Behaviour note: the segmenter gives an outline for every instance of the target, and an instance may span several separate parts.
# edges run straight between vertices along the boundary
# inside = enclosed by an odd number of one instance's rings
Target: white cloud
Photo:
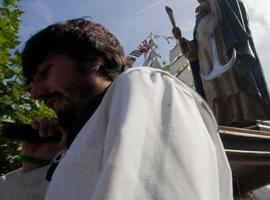
[[[253,33],[255,37],[255,42],[259,45],[263,44],[269,35],[270,27],[270,14],[269,10],[270,6],[270,1],[268,0],[260,0],[256,1],[252,0],[246,0],[244,1],[246,4],[248,9],[248,13],[250,20],[250,25]]]
[[[164,1],[166,0],[161,0],[156,2],[155,2],[144,8],[137,12],[136,15],[138,15],[152,8],[153,7],[158,5]]]
[[[270,46],[269,38],[270,32],[270,14],[269,10],[270,6],[270,1],[268,0],[244,0],[243,2],[246,4],[250,21],[250,26],[255,44],[257,48],[257,52],[260,58],[263,69],[265,73],[265,78],[268,83],[268,85],[270,85]],[[267,87],[270,88],[269,86]]]

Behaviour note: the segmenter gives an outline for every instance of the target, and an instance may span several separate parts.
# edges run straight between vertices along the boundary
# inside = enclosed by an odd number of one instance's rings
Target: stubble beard
[[[95,87],[94,86],[85,76],[78,72],[79,73],[74,76],[73,80],[69,81],[70,82],[66,84],[65,89],[69,94],[69,98],[66,98],[67,104],[63,110],[63,111],[57,113],[58,121],[60,125],[64,128],[69,129],[72,125],[78,114],[81,108],[84,107],[85,103],[94,96]]]
[[[69,105],[65,107],[65,110],[60,112],[58,112],[56,113],[58,120],[59,125],[64,128],[67,129],[69,129],[72,123],[75,118],[76,114],[76,108],[73,103],[69,103]]]

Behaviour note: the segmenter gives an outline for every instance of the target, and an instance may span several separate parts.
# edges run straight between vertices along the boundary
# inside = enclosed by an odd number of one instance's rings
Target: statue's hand
[[[191,50],[190,43],[191,42],[186,39],[184,37],[183,39],[180,28],[176,26],[177,27],[173,27],[172,31],[173,35],[178,41],[181,48],[183,54],[189,59],[189,55],[187,55],[189,51],[190,52]]]
[[[199,13],[203,11],[209,11],[210,12],[211,11],[209,2],[205,0],[206,1],[202,1],[198,2],[201,4],[195,9],[195,13]]]
[[[179,40],[181,39],[182,35],[181,36],[181,31],[179,27],[173,27],[172,32],[174,37]]]

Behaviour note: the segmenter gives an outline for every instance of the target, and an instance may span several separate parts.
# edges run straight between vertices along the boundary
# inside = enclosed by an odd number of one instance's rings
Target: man
[[[196,19],[196,25],[194,29],[194,40],[189,41],[181,37],[180,29],[175,28],[173,31],[176,38],[180,39],[185,56],[190,60],[197,91],[205,98],[212,109],[219,125],[234,126],[244,127],[259,120],[268,120],[270,117],[270,105],[269,96],[258,56],[256,52],[249,27],[245,6],[240,0],[197,0],[200,4],[196,10],[197,14]],[[218,62],[224,65],[229,62],[234,50],[237,52],[236,61],[231,69],[223,73],[219,76],[211,80],[201,80],[201,76],[207,76],[212,71],[214,63]],[[213,37],[218,48],[216,50],[212,45]],[[215,49],[218,53],[218,57],[214,58],[214,53]],[[210,30],[211,22],[213,30]]]
[[[48,200],[73,199],[87,200],[156,199],[184,199],[227,200],[232,199],[231,172],[217,130],[217,126],[213,116],[205,102],[192,90],[174,77],[162,71],[149,68],[136,68],[130,69],[120,74],[128,65],[121,46],[116,38],[102,26],[85,19],[78,19],[52,25],[39,32],[28,41],[23,52],[23,68],[24,74],[31,85],[31,93],[34,98],[42,100],[57,113],[57,120],[37,122],[33,123],[33,128],[39,128],[39,134],[45,137],[61,131],[62,139],[57,143],[42,145],[23,143],[23,153],[26,158],[22,169],[2,177],[0,184],[0,199],[44,199]],[[52,160],[56,153],[58,154],[49,166],[40,167],[40,161]],[[64,149],[64,153],[58,152]]]

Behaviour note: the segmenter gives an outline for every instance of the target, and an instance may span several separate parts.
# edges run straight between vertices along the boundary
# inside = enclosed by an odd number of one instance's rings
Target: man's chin
[[[58,120],[59,125],[66,129],[69,129],[75,118],[75,109],[69,108],[70,109],[66,109],[65,112],[56,112]]]
[[[72,124],[72,123],[74,119],[70,117],[58,115],[58,121],[60,126],[66,129],[69,129],[71,124]]]

